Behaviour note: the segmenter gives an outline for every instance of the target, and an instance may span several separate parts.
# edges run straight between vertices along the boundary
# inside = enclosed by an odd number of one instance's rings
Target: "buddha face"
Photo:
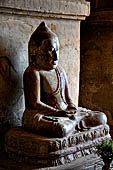
[[[59,42],[57,37],[53,37],[55,38],[47,39],[43,40],[40,47],[39,46],[38,51],[35,62],[37,66],[38,65],[41,69],[46,70],[51,70],[56,68],[58,64],[59,58]]]

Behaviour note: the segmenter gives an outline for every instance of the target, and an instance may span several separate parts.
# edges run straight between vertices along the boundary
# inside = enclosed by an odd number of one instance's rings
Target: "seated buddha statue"
[[[32,36],[33,44],[36,48],[34,53],[31,57],[31,61],[28,67],[25,71],[23,79],[24,85],[25,106],[26,108],[23,115],[22,121],[22,125],[24,129],[30,131],[39,135],[51,137],[64,137],[69,135],[75,131],[76,128],[80,130],[86,128],[90,128],[98,125],[105,124],[107,120],[106,115],[102,112],[98,112],[85,109],[81,108],[77,108],[72,99],[70,93],[67,77],[64,69],[58,66],[59,56],[59,41],[57,35],[50,30],[44,22],[42,22]]]

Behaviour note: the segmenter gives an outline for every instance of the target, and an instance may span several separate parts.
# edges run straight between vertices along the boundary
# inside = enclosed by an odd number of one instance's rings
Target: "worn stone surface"
[[[67,0],[69,1],[63,0],[54,0],[56,1],[50,0],[32,0],[33,1],[27,0],[19,0],[21,1],[13,0],[8,1],[6,0],[1,0],[0,3],[0,7],[5,8],[11,8],[18,9],[18,13],[20,9],[21,10],[25,10],[23,11],[29,10],[30,13],[32,11],[42,13],[47,13],[47,15],[45,14],[48,18],[49,17],[54,14],[55,14],[56,17],[61,14],[62,15],[61,18],[65,15],[70,15],[70,18],[72,15],[78,17],[76,16],[84,17],[89,15],[90,11],[90,3],[85,1],[86,0],[76,0],[76,2],[72,0]]]
[[[8,121],[9,123],[19,125],[22,112],[23,112],[23,94],[22,75],[24,70],[27,64],[28,60],[27,56],[28,50],[27,46],[28,46],[27,42],[29,38],[28,34],[26,33],[30,30],[28,26],[17,21],[9,20],[7,21],[1,21],[0,24],[0,39],[1,43],[0,48],[0,94],[0,110],[4,117],[5,115],[5,121]]]
[[[35,170],[33,169],[38,170],[102,170],[103,163],[101,159],[95,155],[94,154],[88,155],[87,156],[82,158],[83,159],[79,158],[77,160],[73,161],[72,162],[65,165],[61,165],[56,167],[43,168],[39,168],[39,166],[35,166],[21,163],[20,162],[18,163],[12,160],[8,159],[6,155],[2,153],[0,153],[0,170],[21,170],[19,169],[24,170]]]
[[[20,128],[16,128],[9,130],[5,137],[5,149],[8,154],[9,158],[13,158],[15,161],[28,163],[32,165],[37,165],[41,167],[56,166],[63,165],[67,163],[69,163],[74,160],[78,161],[78,158],[82,158],[92,154],[93,153],[95,153],[95,149],[94,145],[99,143],[108,138],[110,138],[109,131],[109,127],[106,123],[105,125],[101,125],[81,132],[74,131],[70,136],[61,138],[50,138],[42,136],[37,135],[32,133],[29,133]]]
[[[21,125],[21,119],[24,108],[23,87],[22,81],[23,73],[25,69],[28,65],[28,44],[30,37],[42,20],[44,20],[47,24],[58,36],[60,40],[60,63],[65,69],[68,75],[69,82],[72,96],[76,104],[78,104],[79,79],[79,59],[80,51],[79,47],[80,37],[80,20],[85,18],[86,15],[89,15],[89,3],[83,0],[79,0],[75,2],[73,1],[54,1],[54,4],[52,0],[42,1],[36,0],[32,2],[28,0],[20,1],[14,0],[16,1],[8,1],[0,0],[0,43],[1,41],[0,50],[0,56],[2,56],[0,59],[0,114],[1,120],[0,127],[0,131],[4,131],[5,127],[19,125]],[[4,119],[1,119],[3,115]],[[5,126],[1,127],[1,124]]]
[[[112,40],[113,34],[113,11],[111,10],[104,10],[106,11],[101,11],[93,12],[87,22],[82,25],[81,28],[81,79],[80,84],[81,82],[80,93],[80,99],[79,103],[83,106],[95,110],[100,110],[105,112],[108,118],[108,122],[112,130],[113,128],[113,38]]]

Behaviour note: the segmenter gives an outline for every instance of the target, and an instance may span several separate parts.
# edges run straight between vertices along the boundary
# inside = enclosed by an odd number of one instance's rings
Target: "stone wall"
[[[84,0],[79,0],[75,1],[69,0],[68,1],[62,0],[31,0],[11,0],[9,1],[5,0],[1,0],[0,3],[0,56],[0,116],[1,118],[0,125],[7,124],[9,125],[5,126],[0,126],[2,132],[5,127],[10,126],[14,126],[21,125],[21,119],[24,109],[23,82],[22,83],[23,75],[24,71],[28,65],[28,45],[30,37],[40,23],[40,22],[45,21],[50,28],[58,35],[60,42],[60,65],[63,66],[67,73],[71,91],[72,96],[76,104],[78,104],[79,84],[79,76],[80,42],[80,21],[89,15],[90,4]]]
[[[84,107],[90,108],[94,110],[100,110],[105,112],[108,118],[108,122],[112,130],[113,128],[113,10],[101,10],[103,11],[92,12],[91,15],[86,22],[82,23],[81,28],[81,76],[80,85],[81,83],[80,90],[80,97],[79,104]]]
[[[113,6],[113,1],[111,0],[89,0],[91,4],[91,8],[93,9],[94,8],[98,8],[96,9],[101,8],[112,8]]]

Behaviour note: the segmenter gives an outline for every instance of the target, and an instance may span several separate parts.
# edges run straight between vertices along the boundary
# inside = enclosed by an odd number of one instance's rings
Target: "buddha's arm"
[[[64,111],[59,111],[59,110],[54,108],[50,106],[45,104],[46,103],[41,102],[40,97],[41,93],[40,95],[40,76],[39,72],[31,69],[31,70],[26,71],[24,75],[24,90],[26,102],[26,107],[29,109],[35,109],[40,113],[44,115],[48,115],[61,116],[66,116],[66,112]]]
[[[63,69],[63,73],[65,78],[65,95],[66,101],[68,105],[67,111],[68,110],[76,110],[77,108],[73,101],[71,97],[70,91],[67,78],[65,71]]]

